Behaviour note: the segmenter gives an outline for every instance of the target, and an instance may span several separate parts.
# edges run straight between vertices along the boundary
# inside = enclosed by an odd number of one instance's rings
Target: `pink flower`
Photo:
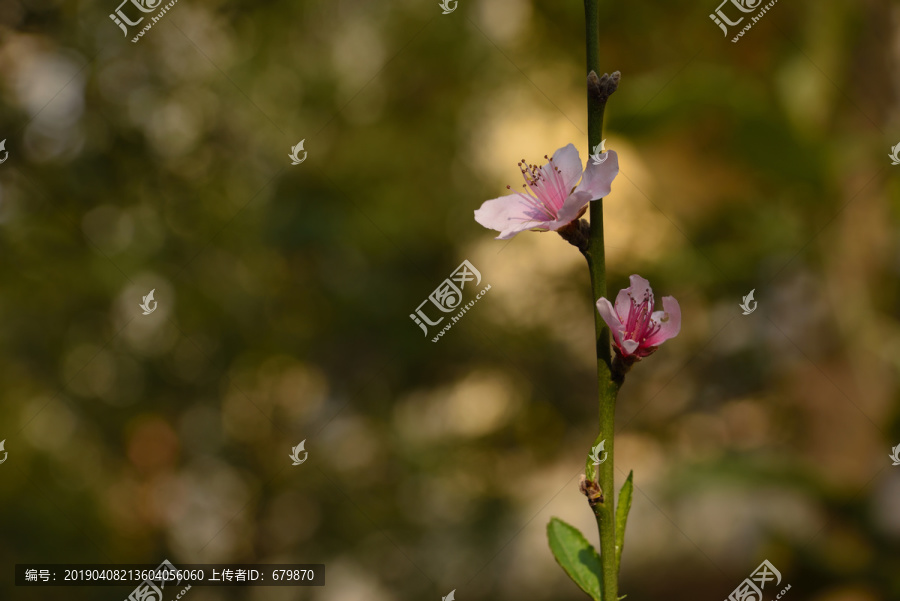
[[[651,354],[665,341],[676,336],[680,332],[681,318],[680,306],[674,297],[668,296],[662,298],[664,311],[654,311],[654,297],[648,281],[638,275],[631,275],[630,280],[630,287],[619,291],[614,307],[606,298],[600,298],[596,303],[598,311],[612,332],[614,346],[616,353],[626,359],[636,361]]]
[[[616,151],[608,151],[608,159],[598,165],[591,161],[582,173],[581,157],[573,144],[568,145],[556,151],[548,163],[541,167],[525,164],[524,158],[519,164],[525,183],[525,192],[518,192],[486,201],[475,212],[475,221],[487,228],[500,231],[499,239],[508,239],[525,230],[555,231],[578,219],[584,212],[589,202],[602,198],[610,193],[611,185],[619,170]]]

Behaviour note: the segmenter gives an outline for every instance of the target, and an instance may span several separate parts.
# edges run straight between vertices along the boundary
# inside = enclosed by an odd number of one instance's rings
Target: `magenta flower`
[[[625,359],[636,361],[651,354],[665,341],[676,336],[680,332],[681,320],[680,306],[673,296],[662,297],[664,311],[654,311],[654,296],[648,281],[638,275],[631,275],[629,287],[620,291],[614,306],[605,298],[601,297],[596,303],[598,311],[612,332],[614,346],[616,353]]]
[[[580,156],[573,144],[568,145],[556,151],[548,163],[541,167],[525,164],[524,158],[519,164],[525,183],[525,192],[518,192],[486,201],[475,212],[475,220],[484,227],[500,231],[499,239],[508,239],[525,230],[556,231],[577,219],[584,213],[589,202],[602,198],[610,193],[612,182],[619,171],[616,151],[608,151],[608,159],[597,165],[591,160],[583,172]]]

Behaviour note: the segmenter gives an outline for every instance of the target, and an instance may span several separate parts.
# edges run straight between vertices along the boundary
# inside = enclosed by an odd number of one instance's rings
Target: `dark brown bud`
[[[558,234],[565,240],[579,249],[585,255],[588,251],[590,236],[590,224],[585,220],[577,218],[565,226],[557,230]],[[578,218],[586,211],[586,206],[579,215]]]
[[[589,504],[593,507],[598,504],[603,503],[604,499],[602,491],[599,486],[599,484],[591,480],[588,480],[585,475],[582,475],[580,479],[579,488],[582,493],[588,498]]]
[[[615,350],[615,356],[613,359],[611,369],[611,376],[614,382],[615,382],[620,386],[623,384],[625,376],[631,368],[641,358],[634,355],[626,356],[621,355],[617,347]]]
[[[616,71],[611,74],[605,74],[598,76],[593,70],[589,73],[587,81],[589,94],[596,100],[601,103],[605,103],[612,94],[617,90],[621,76],[620,72]]]

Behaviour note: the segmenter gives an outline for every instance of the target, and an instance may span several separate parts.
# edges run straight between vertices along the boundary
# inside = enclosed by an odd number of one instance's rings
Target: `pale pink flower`
[[[596,303],[598,311],[611,330],[615,352],[625,359],[636,361],[653,353],[659,345],[678,334],[681,326],[681,313],[679,304],[673,296],[667,296],[662,299],[663,311],[654,311],[654,296],[648,281],[638,275],[631,275],[629,287],[620,291],[614,306],[605,298],[600,298]]]
[[[582,173],[581,157],[573,144],[568,145],[556,151],[548,163],[540,167],[526,164],[524,160],[518,164],[525,181],[523,192],[517,192],[487,201],[475,213],[475,220],[484,227],[500,231],[499,239],[508,239],[525,230],[556,231],[577,219],[583,214],[589,202],[602,198],[610,193],[612,182],[620,170],[616,152],[607,150],[607,159],[598,165],[591,161]]]

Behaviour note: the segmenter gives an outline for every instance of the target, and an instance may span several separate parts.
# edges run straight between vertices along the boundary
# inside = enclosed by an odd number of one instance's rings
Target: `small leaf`
[[[557,518],[552,518],[547,527],[549,545],[557,562],[577,585],[595,601],[602,601],[603,578],[600,558],[598,553],[577,529]]]
[[[618,575],[621,556],[624,544],[625,532],[626,524],[632,501],[633,485],[633,471],[631,471],[622,488],[619,493],[618,504],[616,508],[616,572]]]

